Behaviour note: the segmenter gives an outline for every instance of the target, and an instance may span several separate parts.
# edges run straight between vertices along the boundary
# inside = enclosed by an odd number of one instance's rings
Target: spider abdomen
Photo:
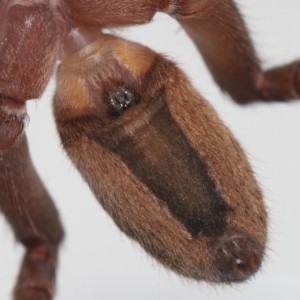
[[[146,250],[163,264],[184,276],[218,282],[242,281],[254,273],[259,268],[264,252],[266,237],[266,214],[260,191],[244,155],[238,144],[210,106],[191,86],[185,76],[173,63],[144,47],[113,37],[103,36],[103,38],[66,59],[59,68],[58,87],[54,101],[55,115],[62,142],[71,159],[90,186],[97,198],[123,232],[138,241]],[[83,72],[75,61],[94,62],[91,66],[92,74]],[[145,58],[138,65],[134,58],[136,54]],[[74,96],[81,95],[80,99],[70,98],[70,90]],[[123,56],[118,55],[120,46],[123,50]],[[112,113],[116,106],[120,113]],[[95,64],[96,57],[102,58]],[[126,109],[119,103],[126,103]]]

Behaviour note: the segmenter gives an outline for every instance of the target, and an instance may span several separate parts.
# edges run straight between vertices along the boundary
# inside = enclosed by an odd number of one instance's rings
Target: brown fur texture
[[[26,251],[16,287],[14,293],[16,299],[48,299],[52,298],[54,291],[54,286],[55,272],[57,261],[57,248],[63,236],[63,230],[59,220],[58,214],[48,193],[39,178],[32,164],[29,154],[26,137],[22,130],[17,129],[17,134],[12,136],[16,137],[9,147],[0,150],[0,182],[1,186],[0,193],[0,209],[4,214],[7,220],[11,225],[17,240],[18,240],[26,247]],[[21,117],[18,112],[14,117],[21,121]],[[34,298],[39,295],[40,298]]]
[[[31,5],[15,5],[11,6],[7,1],[0,1],[0,12],[7,11],[0,20],[0,35],[1,39],[0,48],[0,95],[20,101],[24,101],[30,99],[39,97],[45,88],[53,69],[53,66],[57,58],[61,38],[64,28],[57,17],[50,9],[46,3],[38,3]]]
[[[141,1],[139,0],[122,1],[121,3],[116,1],[91,1],[69,0],[62,0],[59,5],[65,13],[67,18],[71,20],[75,23],[104,27],[117,26],[122,26],[147,23],[151,20],[158,9],[158,1],[146,0]]]
[[[257,101],[283,101],[291,99],[298,99],[300,90],[299,81],[299,61],[277,68],[274,68],[264,72],[261,68],[260,64],[248,34],[245,34],[246,30],[246,26],[239,12],[236,4],[231,0],[208,0],[206,1],[186,0],[174,10],[173,14],[194,42],[209,68],[215,80],[222,89],[228,93],[237,102],[242,104]]]
[[[261,68],[243,21],[233,0],[126,0],[122,1],[100,0],[91,1],[67,0],[0,0],[0,208],[13,228],[17,240],[24,244],[26,252],[15,291],[15,299],[52,299],[54,282],[57,248],[63,234],[58,215],[51,199],[36,173],[31,161],[24,132],[24,125],[26,118],[25,101],[40,96],[48,81],[58,57],[63,61],[59,68],[58,86],[55,98],[55,115],[63,144],[69,155],[91,187],[99,201],[125,233],[136,240],[165,266],[185,276],[215,282],[243,281],[257,271],[263,258],[267,234],[267,217],[261,194],[245,156],[234,138],[210,106],[192,87],[183,73],[171,62],[147,48],[102,33],[102,28],[148,23],[159,10],[176,18],[197,46],[217,83],[239,103],[259,101],[298,99],[300,91],[300,66],[298,61],[264,72]]]
[[[255,272],[260,265],[266,241],[266,213],[259,189],[244,155],[238,144],[210,106],[191,86],[183,73],[169,61],[141,46],[116,38],[105,36],[103,38],[80,51],[64,61],[58,70],[58,87],[54,101],[56,121],[64,146],[70,157],[92,189],[100,202],[112,217],[121,230],[139,242],[151,254],[166,266],[181,274],[189,277],[211,281],[242,281]],[[169,152],[183,150],[171,148],[167,140],[164,148],[159,146],[161,142],[151,137],[153,128],[149,124],[162,108],[157,103],[157,97],[161,90],[165,91],[164,99],[173,118],[208,169],[208,175],[216,185],[217,192],[222,196],[229,208],[222,234],[209,236],[199,233],[194,237],[160,199],[151,191],[152,187],[142,182],[128,166],[121,156],[102,146],[109,144],[125,148],[131,146],[126,142],[125,135],[133,138],[138,148],[143,146],[143,136],[150,136],[146,143],[156,145],[150,152],[142,152],[158,171],[162,166],[166,169]],[[117,116],[111,115],[109,108],[110,98],[106,94],[120,84],[126,86],[138,95],[138,103]],[[128,52],[128,56],[136,56],[132,49],[138,49],[138,53],[149,59],[149,63],[145,62],[145,68],[137,76],[131,69],[127,59],[124,65],[122,59],[115,54],[115,48],[122,44]],[[178,181],[172,185],[174,192],[192,178],[184,176],[185,168],[181,173],[172,175],[178,177]],[[113,136],[110,130],[123,126]],[[241,258],[241,268],[233,262]],[[71,89],[77,98],[69,97]],[[71,63],[81,61],[78,68]],[[191,201],[187,196],[180,201]],[[201,206],[201,195],[197,195]],[[167,188],[160,184],[161,189]],[[169,181],[174,182],[170,176]],[[77,103],[81,104],[80,110]],[[187,154],[181,153],[182,157]]]

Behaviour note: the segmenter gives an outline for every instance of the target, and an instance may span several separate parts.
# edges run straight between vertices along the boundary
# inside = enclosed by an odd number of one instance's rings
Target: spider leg
[[[8,110],[4,108],[3,101],[1,101],[0,120],[0,135],[1,139],[0,148],[0,209],[4,214],[13,229],[16,239],[25,246],[26,251],[14,293],[14,300],[33,299],[52,299],[54,288],[55,271],[57,260],[57,248],[63,236],[63,232],[56,209],[51,199],[36,172],[31,161],[27,143],[26,137],[23,131],[24,124],[23,123],[25,108],[23,108],[13,115],[12,109]]]
[[[230,0],[185,0],[176,5],[170,5],[165,8],[165,11],[177,19],[187,33],[192,39],[201,53],[215,80],[223,90],[229,93],[234,100],[239,103],[246,103],[256,101],[269,101],[276,100],[285,101],[289,99],[299,99],[300,91],[300,61],[295,61],[290,64],[264,71],[261,69],[260,64],[243,20],[234,1]]]
[[[53,66],[57,57],[64,28],[60,23],[59,16],[50,9],[47,1],[16,1],[0,1],[0,141],[0,208],[13,229],[16,239],[25,246],[26,251],[14,293],[14,300],[33,299],[50,300],[53,294],[58,245],[63,236],[63,232],[57,212],[51,199],[32,165],[24,131],[24,119],[26,118],[25,101],[29,99],[39,97],[44,89],[52,72]]]
[[[123,26],[147,23],[151,21],[154,15],[160,8],[160,4],[158,0],[132,0],[102,1],[98,0],[94,1],[68,0],[61,0],[58,5],[64,13],[65,18],[73,24],[88,25],[92,26],[109,27]]]
[[[52,12],[45,1],[20,1],[7,1],[0,1],[0,96],[13,99],[19,102],[39,97],[45,88],[53,69],[58,53],[61,39],[65,28],[60,20],[58,15]]]

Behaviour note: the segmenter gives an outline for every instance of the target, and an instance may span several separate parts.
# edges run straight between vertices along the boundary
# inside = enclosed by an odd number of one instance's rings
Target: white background
[[[189,75],[193,83],[212,104],[240,141],[247,153],[263,190],[269,211],[270,225],[267,257],[261,272],[247,283],[228,287],[209,286],[204,283],[192,282],[181,278],[167,271],[146,255],[139,246],[120,233],[89,191],[86,185],[61,150],[51,115],[51,97],[54,87],[52,82],[41,100],[28,103],[30,118],[28,132],[33,159],[42,178],[53,197],[60,212],[66,233],[65,241],[61,247],[56,300],[110,300],[195,299],[247,299],[300,300],[300,294],[300,154],[300,101],[286,104],[257,104],[245,107],[241,107],[233,103],[230,98],[221,93],[213,81],[196,49],[176,22],[159,13],[150,25],[124,30],[120,34],[168,55],[180,65]],[[257,50],[264,66],[267,67],[289,62],[300,57],[300,0],[239,0],[240,7],[245,17]],[[0,300],[9,300],[23,250],[14,240],[10,228],[1,215],[0,220]]]

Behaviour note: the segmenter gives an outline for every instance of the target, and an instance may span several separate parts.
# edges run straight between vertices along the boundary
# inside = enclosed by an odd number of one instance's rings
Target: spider
[[[53,296],[57,252],[63,233],[55,207],[33,168],[30,160],[24,132],[25,111],[24,102],[29,99],[39,97],[45,87],[57,59],[62,60],[58,69],[57,90],[54,99],[54,114],[63,146],[103,206],[107,210],[121,230],[137,241],[162,264],[181,275],[198,280],[227,283],[244,281],[259,269],[264,253],[266,238],[267,216],[260,192],[244,154],[239,145],[208,104],[192,87],[183,73],[169,60],[145,47],[101,32],[100,28],[149,22],[157,11],[166,12],[178,20],[195,42],[211,70],[216,82],[238,102],[246,103],[255,100],[286,100],[297,96],[297,62],[265,73],[260,72],[252,47],[236,7],[232,1],[133,1],[120,3],[111,1],[1,1],[1,93],[1,209],[12,226],[17,238],[27,249],[14,292],[15,299],[49,299]],[[240,60],[235,65],[231,64],[232,55]],[[219,49],[228,54],[213,53]],[[24,65],[30,71],[24,72]]]

